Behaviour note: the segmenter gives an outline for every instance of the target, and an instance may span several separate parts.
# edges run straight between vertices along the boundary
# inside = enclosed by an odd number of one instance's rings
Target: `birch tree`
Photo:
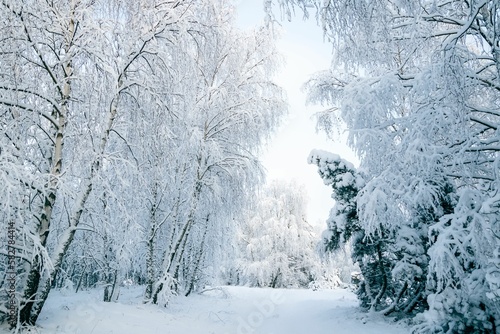
[[[14,213],[22,208],[27,214],[24,222],[19,221],[26,261],[20,270],[22,281],[19,286],[22,295],[19,314],[19,324],[35,323],[77,229],[93,188],[100,180],[102,168],[106,161],[108,145],[122,114],[126,113],[135,88],[143,85],[138,76],[147,72],[147,61],[157,37],[168,34],[168,27],[175,23],[186,9],[178,3],[168,1],[156,7],[154,3],[142,2],[127,6],[112,2],[81,1],[40,3],[35,1],[10,2],[5,0],[2,4],[2,15],[12,28],[2,41],[2,63],[7,64],[1,87],[4,125],[2,138],[11,152],[26,150],[30,155],[19,156],[16,170],[31,174],[30,179],[19,179],[28,191],[26,200],[7,204]],[[68,212],[65,227],[59,229],[54,226],[54,219],[61,219]],[[26,129],[26,137],[20,137],[10,130],[20,126]],[[48,247],[52,235],[54,243]],[[92,150],[84,148],[88,143]],[[7,127],[7,121],[14,126]],[[175,10],[181,15],[173,15]],[[24,192],[18,188],[16,192]]]
[[[245,198],[243,191],[247,191],[260,182],[261,169],[256,156],[266,137],[274,129],[285,109],[281,89],[273,83],[271,77],[276,67],[276,54],[271,33],[264,28],[248,33],[239,32],[232,27],[231,7],[223,2],[210,2],[200,13],[205,26],[211,29],[194,29],[185,46],[180,84],[176,89],[176,95],[183,98],[173,107],[182,124],[181,129],[188,129],[187,136],[182,136],[189,147],[182,152],[189,162],[185,177],[183,199],[187,206],[185,215],[176,215],[177,220],[173,225],[171,244],[162,260],[162,273],[157,281],[154,302],[162,292],[168,293],[171,288],[165,289],[166,282],[178,281],[189,282],[184,288],[190,292],[192,279],[182,276],[188,257],[193,251],[200,254],[209,250],[186,250],[195,245],[203,245],[212,232],[218,230],[210,227],[214,220],[225,221],[218,215],[213,215],[213,208],[222,209],[219,203],[231,204],[233,211],[237,212],[241,203],[236,198]],[[242,191],[238,197],[231,188]],[[233,215],[229,214],[227,219],[231,220]],[[227,196],[233,196],[231,202]]]
[[[0,4],[1,27],[5,33],[0,42],[0,139],[1,217],[2,227],[14,227],[7,237],[15,241],[16,298],[18,314],[13,326],[34,325],[52,287],[68,280],[76,281],[77,288],[103,284],[105,301],[117,300],[122,280],[132,277],[146,284],[145,300],[158,300],[158,294],[181,291],[189,294],[206,281],[205,276],[216,273],[218,255],[231,241],[232,224],[245,200],[244,193],[261,183],[262,173],[257,157],[258,150],[285,111],[282,91],[272,81],[276,55],[272,35],[266,28],[243,34],[232,27],[232,6],[225,1],[167,1],[143,0],[126,4],[119,1],[6,1]],[[2,253],[2,268],[12,265],[8,253]],[[0,281],[3,295],[8,292],[5,274]],[[1,312],[6,315],[9,311],[2,298]]]

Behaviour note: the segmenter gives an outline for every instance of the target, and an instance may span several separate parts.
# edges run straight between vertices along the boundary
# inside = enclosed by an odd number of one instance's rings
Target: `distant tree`
[[[304,188],[295,182],[275,181],[270,183],[254,201],[255,202],[246,215],[242,224],[239,239],[240,255],[236,260],[236,272],[232,274],[236,284],[265,287],[305,287],[320,275],[319,258],[315,252],[316,237],[312,227],[306,220],[306,194]]]

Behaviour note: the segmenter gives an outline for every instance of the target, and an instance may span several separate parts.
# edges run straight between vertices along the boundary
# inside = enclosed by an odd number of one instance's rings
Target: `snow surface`
[[[37,332],[42,334],[65,333],[71,334],[132,333],[213,334],[320,334],[324,333],[373,334],[379,333],[392,334],[408,332],[403,326],[390,323],[385,319],[364,313],[358,309],[355,295],[347,290],[325,290],[271,289],[239,287],[223,287],[187,297],[175,297],[167,308],[150,305],[141,304],[143,287],[122,288],[119,303],[101,303],[102,291],[84,291],[76,294],[57,291],[52,292],[39,318]]]

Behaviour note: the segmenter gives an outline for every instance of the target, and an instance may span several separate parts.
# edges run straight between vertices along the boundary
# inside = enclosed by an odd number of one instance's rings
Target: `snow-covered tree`
[[[233,283],[261,287],[266,286],[275,288],[282,287],[305,287],[320,275],[319,257],[315,252],[317,240],[313,228],[306,220],[306,210],[307,198],[303,186],[293,181],[288,182],[275,180],[266,186],[254,200],[253,206],[249,208],[242,224],[239,239],[240,256],[236,260],[235,270],[231,273]]]
[[[385,231],[381,231],[378,235],[368,236],[358,217],[357,206],[357,200],[358,194],[364,185],[364,179],[356,170],[352,164],[344,160],[339,156],[325,151],[313,150],[308,159],[308,163],[318,165],[318,171],[325,184],[331,186],[333,191],[332,197],[336,202],[327,221],[328,229],[323,233],[322,252],[333,252],[338,251],[350,241],[352,242],[352,257],[355,263],[360,267],[363,277],[358,289],[357,293],[363,307],[374,309],[387,306],[386,303],[393,290],[390,274],[392,263],[389,250],[391,246]]]
[[[287,12],[298,6],[306,10],[317,8],[317,18],[335,49],[332,68],[313,77],[307,85],[311,101],[327,104],[330,108],[319,115],[319,126],[330,132],[339,118],[348,126],[350,146],[358,153],[365,184],[356,197],[357,211],[360,227],[366,232],[366,238],[383,237],[393,246],[385,251],[391,254],[392,278],[402,283],[402,288],[411,289],[428,303],[429,310],[424,312],[423,323],[414,328],[418,332],[473,332],[494,333],[499,325],[498,298],[495,294],[497,265],[495,251],[499,247],[498,224],[493,214],[496,201],[498,149],[498,124],[500,93],[499,59],[500,42],[500,8],[495,0],[478,1],[406,2],[381,1],[368,3],[364,1],[279,0],[266,2],[269,8],[275,1]],[[391,293],[393,300],[398,299],[400,288]]]
[[[281,89],[270,80],[276,68],[276,52],[272,34],[263,28],[248,32],[241,32],[232,27],[233,18],[231,8],[225,1],[209,1],[198,13],[201,22],[198,30],[194,29],[190,39],[186,40],[183,51],[178,62],[182,64],[174,94],[179,97],[179,102],[173,105],[172,110],[180,122],[178,134],[174,132],[174,141],[179,148],[179,155],[186,158],[179,167],[184,172],[181,198],[186,208],[177,215],[170,232],[171,241],[162,259],[161,272],[157,279],[153,302],[165,287],[163,281],[176,281],[179,289],[188,294],[203,280],[203,267],[219,266],[207,260],[216,260],[215,254],[220,253],[220,247],[230,245],[232,238],[229,230],[223,231],[241,209],[248,192],[261,182],[262,171],[256,155],[264,141],[278,123],[285,110]]]
[[[51,288],[58,282],[57,276],[90,285],[104,284],[105,300],[116,299],[121,280],[132,276],[148,284],[146,296],[153,293],[152,285],[167,277],[192,290],[202,268],[206,268],[220,250],[219,236],[230,240],[228,224],[238,212],[241,201],[229,201],[230,196],[244,200],[242,193],[259,182],[261,173],[256,158],[259,147],[278,122],[285,109],[281,90],[270,80],[274,67],[274,41],[265,29],[250,33],[241,33],[232,28],[232,6],[225,1],[167,1],[145,0],[124,3],[120,1],[6,1],[0,3],[2,36],[0,43],[0,127],[1,228],[13,226],[16,251],[16,299],[19,325],[35,323]],[[1,298],[1,318],[8,314],[7,298]],[[8,254],[1,253],[1,269],[10,264]],[[7,293],[5,277],[0,277],[1,297]],[[221,206],[235,202],[225,210]]]

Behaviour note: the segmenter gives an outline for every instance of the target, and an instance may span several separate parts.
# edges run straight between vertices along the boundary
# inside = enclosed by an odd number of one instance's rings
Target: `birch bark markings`
[[[2,1],[2,15],[6,15],[24,29],[8,37],[26,48],[17,53],[44,80],[38,83],[25,76],[21,81],[33,87],[29,89],[19,86],[0,83],[2,96],[0,100],[1,105],[32,113],[40,113],[47,122],[41,122],[35,125],[49,140],[46,146],[36,136],[32,139],[39,142],[43,156],[47,155],[46,160],[47,170],[39,170],[34,178],[40,180],[48,179],[41,191],[40,214],[34,213],[33,221],[36,233],[34,243],[38,248],[32,252],[33,259],[28,271],[23,294],[24,300],[20,312],[20,324],[35,323],[61,266],[65,255],[73,240],[89,198],[101,172],[112,132],[118,115],[126,113],[128,107],[122,103],[122,97],[133,87],[146,88],[147,82],[136,79],[148,68],[140,64],[147,55],[153,57],[157,55],[147,48],[180,17],[172,13],[181,3],[166,3],[153,8],[154,15],[146,15],[151,8],[130,8],[135,25],[129,26],[139,38],[131,43],[113,44],[113,36],[124,27],[121,22],[113,22],[110,17],[104,26],[99,16],[110,14],[103,9],[104,3],[83,1],[34,3],[27,0],[19,3]],[[78,123],[81,105],[89,103],[80,99],[86,94],[83,90],[99,80],[107,81],[112,83],[111,90],[98,92],[109,101],[108,108],[101,113],[105,118],[104,127],[91,129],[91,135],[95,136],[98,145],[88,161],[80,159],[79,190],[74,198],[64,197],[64,201],[71,201],[67,225],[54,242],[52,253],[48,248],[48,241],[53,229],[54,209],[58,200],[64,171],[65,141],[68,122]],[[27,96],[23,101],[5,97],[20,95]],[[41,259],[42,253],[50,253],[50,262]],[[140,14],[148,16],[151,20],[145,23],[140,20]],[[95,36],[93,30],[97,27],[101,28],[102,36]],[[120,56],[116,59],[111,52],[118,50]],[[73,87],[75,80],[79,81],[77,92]],[[40,106],[51,105],[51,112]],[[76,69],[74,59],[81,57]],[[47,269],[49,275],[41,277]],[[50,154],[43,153],[50,147]],[[144,11],[137,14],[134,10]],[[6,49],[4,55],[10,53]]]
[[[109,106],[108,116],[106,126],[102,131],[100,142],[98,150],[95,154],[90,166],[90,174],[85,178],[74,209],[69,221],[69,226],[63,233],[59,239],[52,260],[54,269],[51,273],[50,279],[46,283],[40,295],[35,312],[31,317],[30,323],[35,323],[51,288],[51,282],[55,281],[58,270],[78,228],[82,214],[88,199],[92,191],[98,175],[103,165],[103,162],[113,126],[117,116],[123,110],[120,110],[120,102],[122,95],[127,93],[127,89],[137,84],[134,80],[127,81],[128,73],[135,70],[132,66],[144,55],[148,53],[147,48],[148,44],[153,41],[157,31],[145,33],[146,38],[138,45],[136,50],[131,50],[129,57],[122,67],[112,76],[116,79],[115,86],[115,90]],[[164,29],[163,25],[159,24],[161,33]]]
[[[75,240],[80,241],[77,252],[92,252],[88,268],[97,268],[106,260],[82,244],[89,240],[97,244],[100,238],[87,234],[79,240],[79,233],[108,231],[93,222],[103,212],[98,198],[102,191],[120,203],[109,203],[115,213],[135,198],[127,191],[141,185],[140,199],[129,212],[118,218],[109,216],[107,223],[114,228],[144,227],[138,240],[146,241],[139,247],[146,255],[139,273],[147,283],[146,299],[152,298],[157,271],[154,264],[164,260],[163,270],[168,274],[186,280],[188,291],[193,291],[198,270],[190,271],[191,263],[197,268],[208,267],[203,263],[221,244],[213,245],[214,235],[224,230],[216,224],[232,220],[232,211],[239,211],[242,199],[228,200],[235,194],[258,184],[261,176],[255,155],[264,138],[273,130],[285,109],[281,92],[270,80],[274,65],[271,39],[260,32],[241,34],[232,28],[230,4],[221,0],[204,0],[200,2],[143,0],[135,2],[82,0],[41,2],[29,0],[14,1],[0,0],[0,17],[14,22],[23,29],[13,29],[5,39],[0,39],[0,64],[12,64],[7,75],[0,70],[0,117],[3,143],[7,141],[9,153],[18,152],[16,169],[22,181],[11,190],[24,195],[29,203],[19,200],[6,218],[21,210],[29,217],[23,227],[23,237],[34,236],[23,249],[32,262],[19,271],[23,275],[21,323],[34,325],[61,268],[78,266],[64,259]],[[131,235],[119,232],[108,244],[116,246]],[[7,123],[23,129],[23,133],[4,128]],[[117,161],[125,162],[127,169],[120,173]],[[79,255],[70,251],[71,261],[80,261]],[[82,271],[69,269],[65,273],[65,279],[74,273]],[[146,140],[138,140],[140,126]],[[161,125],[151,126],[152,120],[158,120]],[[123,217],[135,223],[120,222]],[[156,156],[145,153],[151,148]],[[123,273],[129,268],[122,267],[118,272]],[[229,202],[232,209],[222,207]],[[221,237],[229,240],[231,236],[225,234]]]
[[[61,71],[57,70],[57,66],[50,66],[47,57],[39,48],[38,43],[32,37],[31,27],[26,24],[27,19],[22,11],[17,12],[4,1],[3,5],[15,15],[23,27],[24,36],[38,59],[39,65],[49,78],[56,92],[56,96],[54,100],[47,98],[43,100],[52,102],[51,123],[54,138],[51,147],[52,152],[47,162],[51,166],[48,176],[48,183],[44,186],[42,206],[38,222],[36,238],[39,240],[34,242],[39,243],[40,247],[46,247],[50,231],[53,208],[56,202],[63,162],[63,153],[65,130],[69,106],[70,106],[72,77],[73,71],[72,55],[75,32],[75,7],[72,7],[66,21],[60,21],[60,31],[64,32],[63,37],[62,51],[64,59],[61,59]],[[33,324],[37,317],[31,318],[31,314],[41,278],[41,264],[40,254],[33,254],[33,258],[23,293],[25,303],[20,310],[20,322]]]

